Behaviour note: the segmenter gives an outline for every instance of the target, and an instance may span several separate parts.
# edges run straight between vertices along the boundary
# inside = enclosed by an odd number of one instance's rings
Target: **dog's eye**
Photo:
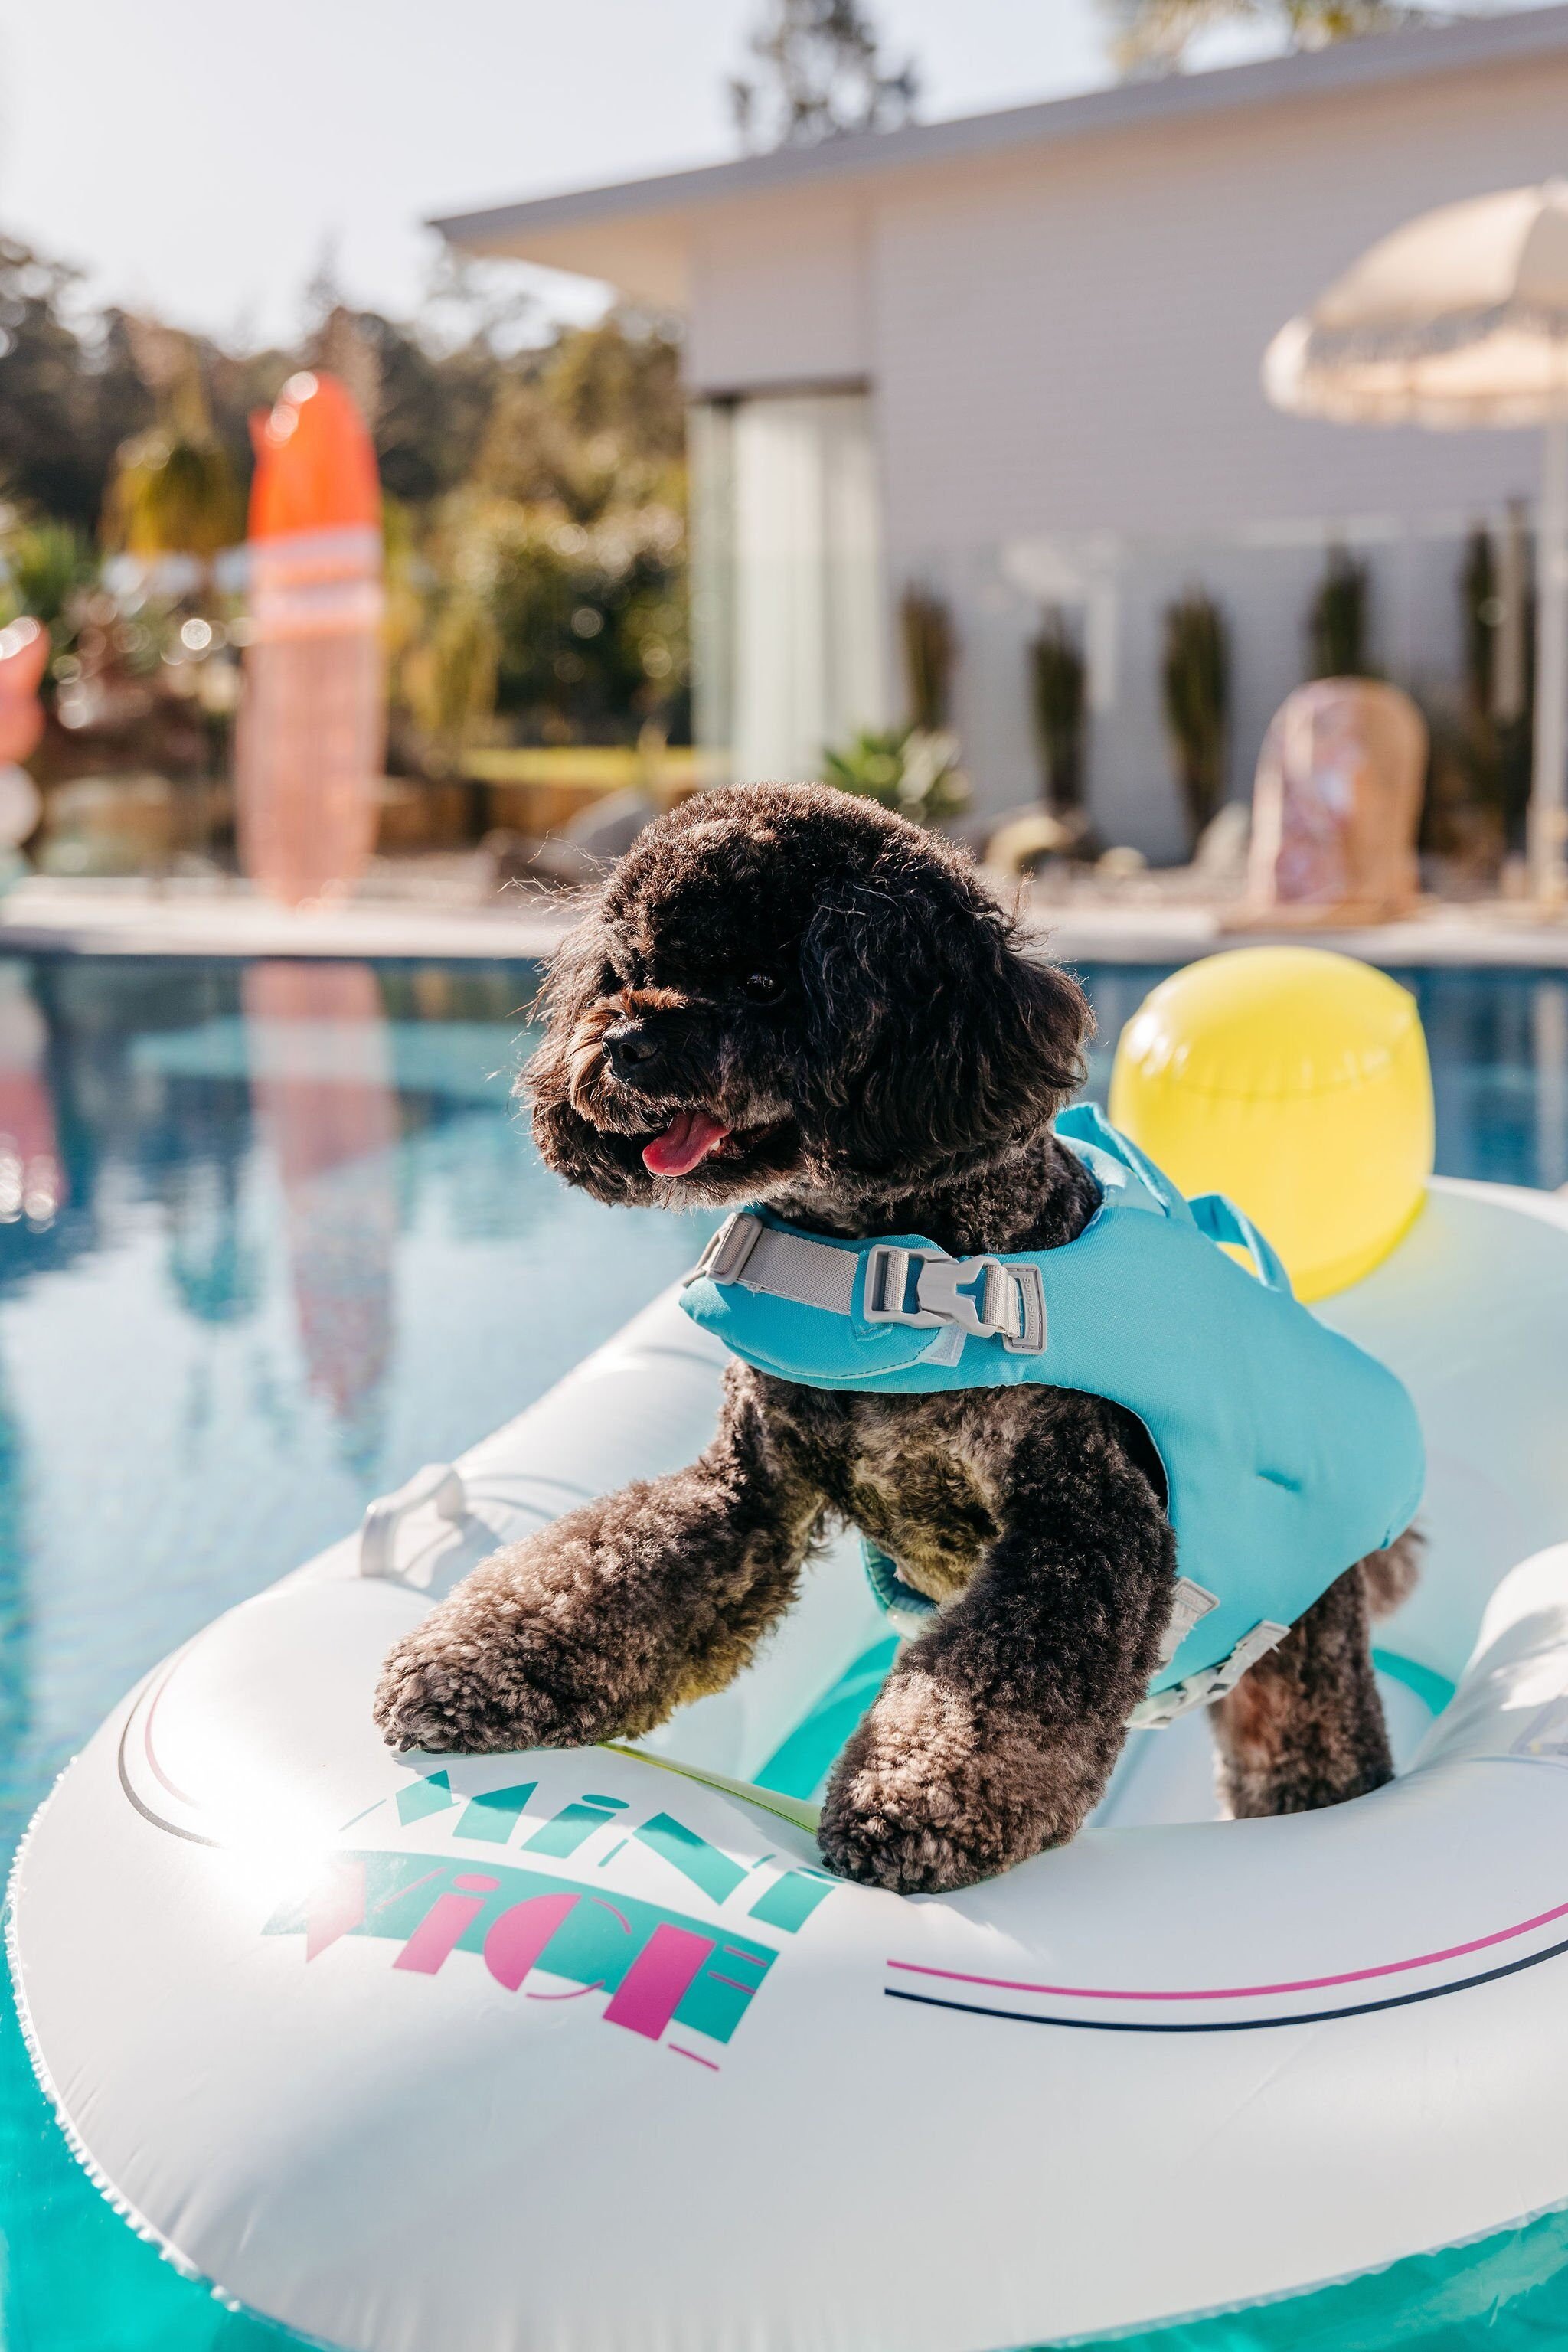
[[[741,993],[752,1003],[764,1005],[774,1003],[782,996],[784,985],[780,975],[773,971],[760,970],[747,975],[741,982]]]

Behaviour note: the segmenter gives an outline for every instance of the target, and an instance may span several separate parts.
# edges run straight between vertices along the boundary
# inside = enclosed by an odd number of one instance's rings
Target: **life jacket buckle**
[[[1010,1351],[1039,1352],[1045,1345],[1044,1297],[1037,1268],[1011,1268],[991,1255],[955,1259],[937,1250],[912,1250],[899,1244],[875,1244],[867,1254],[863,1311],[868,1323],[894,1323],[921,1328],[950,1327],[978,1338],[1000,1338]]]

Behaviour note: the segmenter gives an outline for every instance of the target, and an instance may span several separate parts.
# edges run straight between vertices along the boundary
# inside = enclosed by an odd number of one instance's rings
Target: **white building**
[[[1455,678],[1462,657],[1458,573],[1466,530],[1536,489],[1537,436],[1345,428],[1275,415],[1259,390],[1259,361],[1269,336],[1371,242],[1411,215],[1447,201],[1568,172],[1568,5],[1212,72],[1124,85],[1090,95],[501,207],[436,224],[455,247],[584,273],[685,319],[691,402],[700,731],[742,777],[812,775],[824,741],[902,711],[896,606],[909,583],[929,584],[949,601],[960,645],[954,716],[981,806],[1005,808],[1037,791],[1025,651],[1047,603],[1077,614],[1090,661],[1090,801],[1102,835],[1174,856],[1184,835],[1162,727],[1157,677],[1161,610],[1190,581],[1209,588],[1228,612],[1233,654],[1232,790],[1246,789],[1268,716],[1303,672],[1303,614],[1333,542],[1368,556],[1374,581],[1373,654],[1391,676],[1423,686]]]

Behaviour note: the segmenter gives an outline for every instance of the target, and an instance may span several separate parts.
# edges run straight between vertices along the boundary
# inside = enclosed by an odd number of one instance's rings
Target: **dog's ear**
[[[803,944],[802,976],[811,1013],[813,1074],[836,1144],[864,1171],[899,1174],[996,1147],[1032,1130],[1082,1083],[1084,1046],[1093,1024],[1086,998],[1069,974],[1023,951],[1016,927],[958,862],[930,856],[888,877],[843,882],[828,893],[816,911]]]
[[[608,962],[599,895],[584,903],[572,929],[563,937],[551,958],[542,983],[529,1009],[531,1023],[543,1025],[543,1038],[517,1081],[516,1093],[536,1102],[566,1091],[567,1057],[574,1028],[600,995],[611,992],[616,983]]]
[[[608,958],[600,892],[582,899],[579,918],[557,947],[530,1012],[533,1021],[544,1024],[541,1042],[517,1078],[514,1092],[531,1106],[533,1136],[546,1163],[567,1181],[602,1198],[620,1197],[619,1191],[605,1192],[605,1150],[591,1129],[570,1108],[572,1050],[578,1025],[599,999],[618,985]]]

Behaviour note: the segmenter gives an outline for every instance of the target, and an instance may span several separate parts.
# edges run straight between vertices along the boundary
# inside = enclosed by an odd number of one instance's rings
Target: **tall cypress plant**
[[[1087,676],[1084,656],[1064,613],[1055,606],[1046,612],[1041,630],[1029,647],[1032,712],[1047,804],[1058,816],[1080,809],[1084,803],[1087,705]]]
[[[1376,676],[1370,656],[1371,583],[1368,566],[1352,556],[1342,545],[1331,548],[1323,574],[1309,609],[1307,626],[1308,679]]]
[[[900,625],[909,688],[909,704],[911,724],[930,733],[945,730],[950,720],[955,645],[951,614],[945,601],[928,589],[910,585],[900,601]]]
[[[1229,633],[1224,612],[1201,586],[1194,584],[1166,608],[1163,619],[1162,684],[1163,713],[1194,847],[1225,797],[1229,713],[1230,666]]]

